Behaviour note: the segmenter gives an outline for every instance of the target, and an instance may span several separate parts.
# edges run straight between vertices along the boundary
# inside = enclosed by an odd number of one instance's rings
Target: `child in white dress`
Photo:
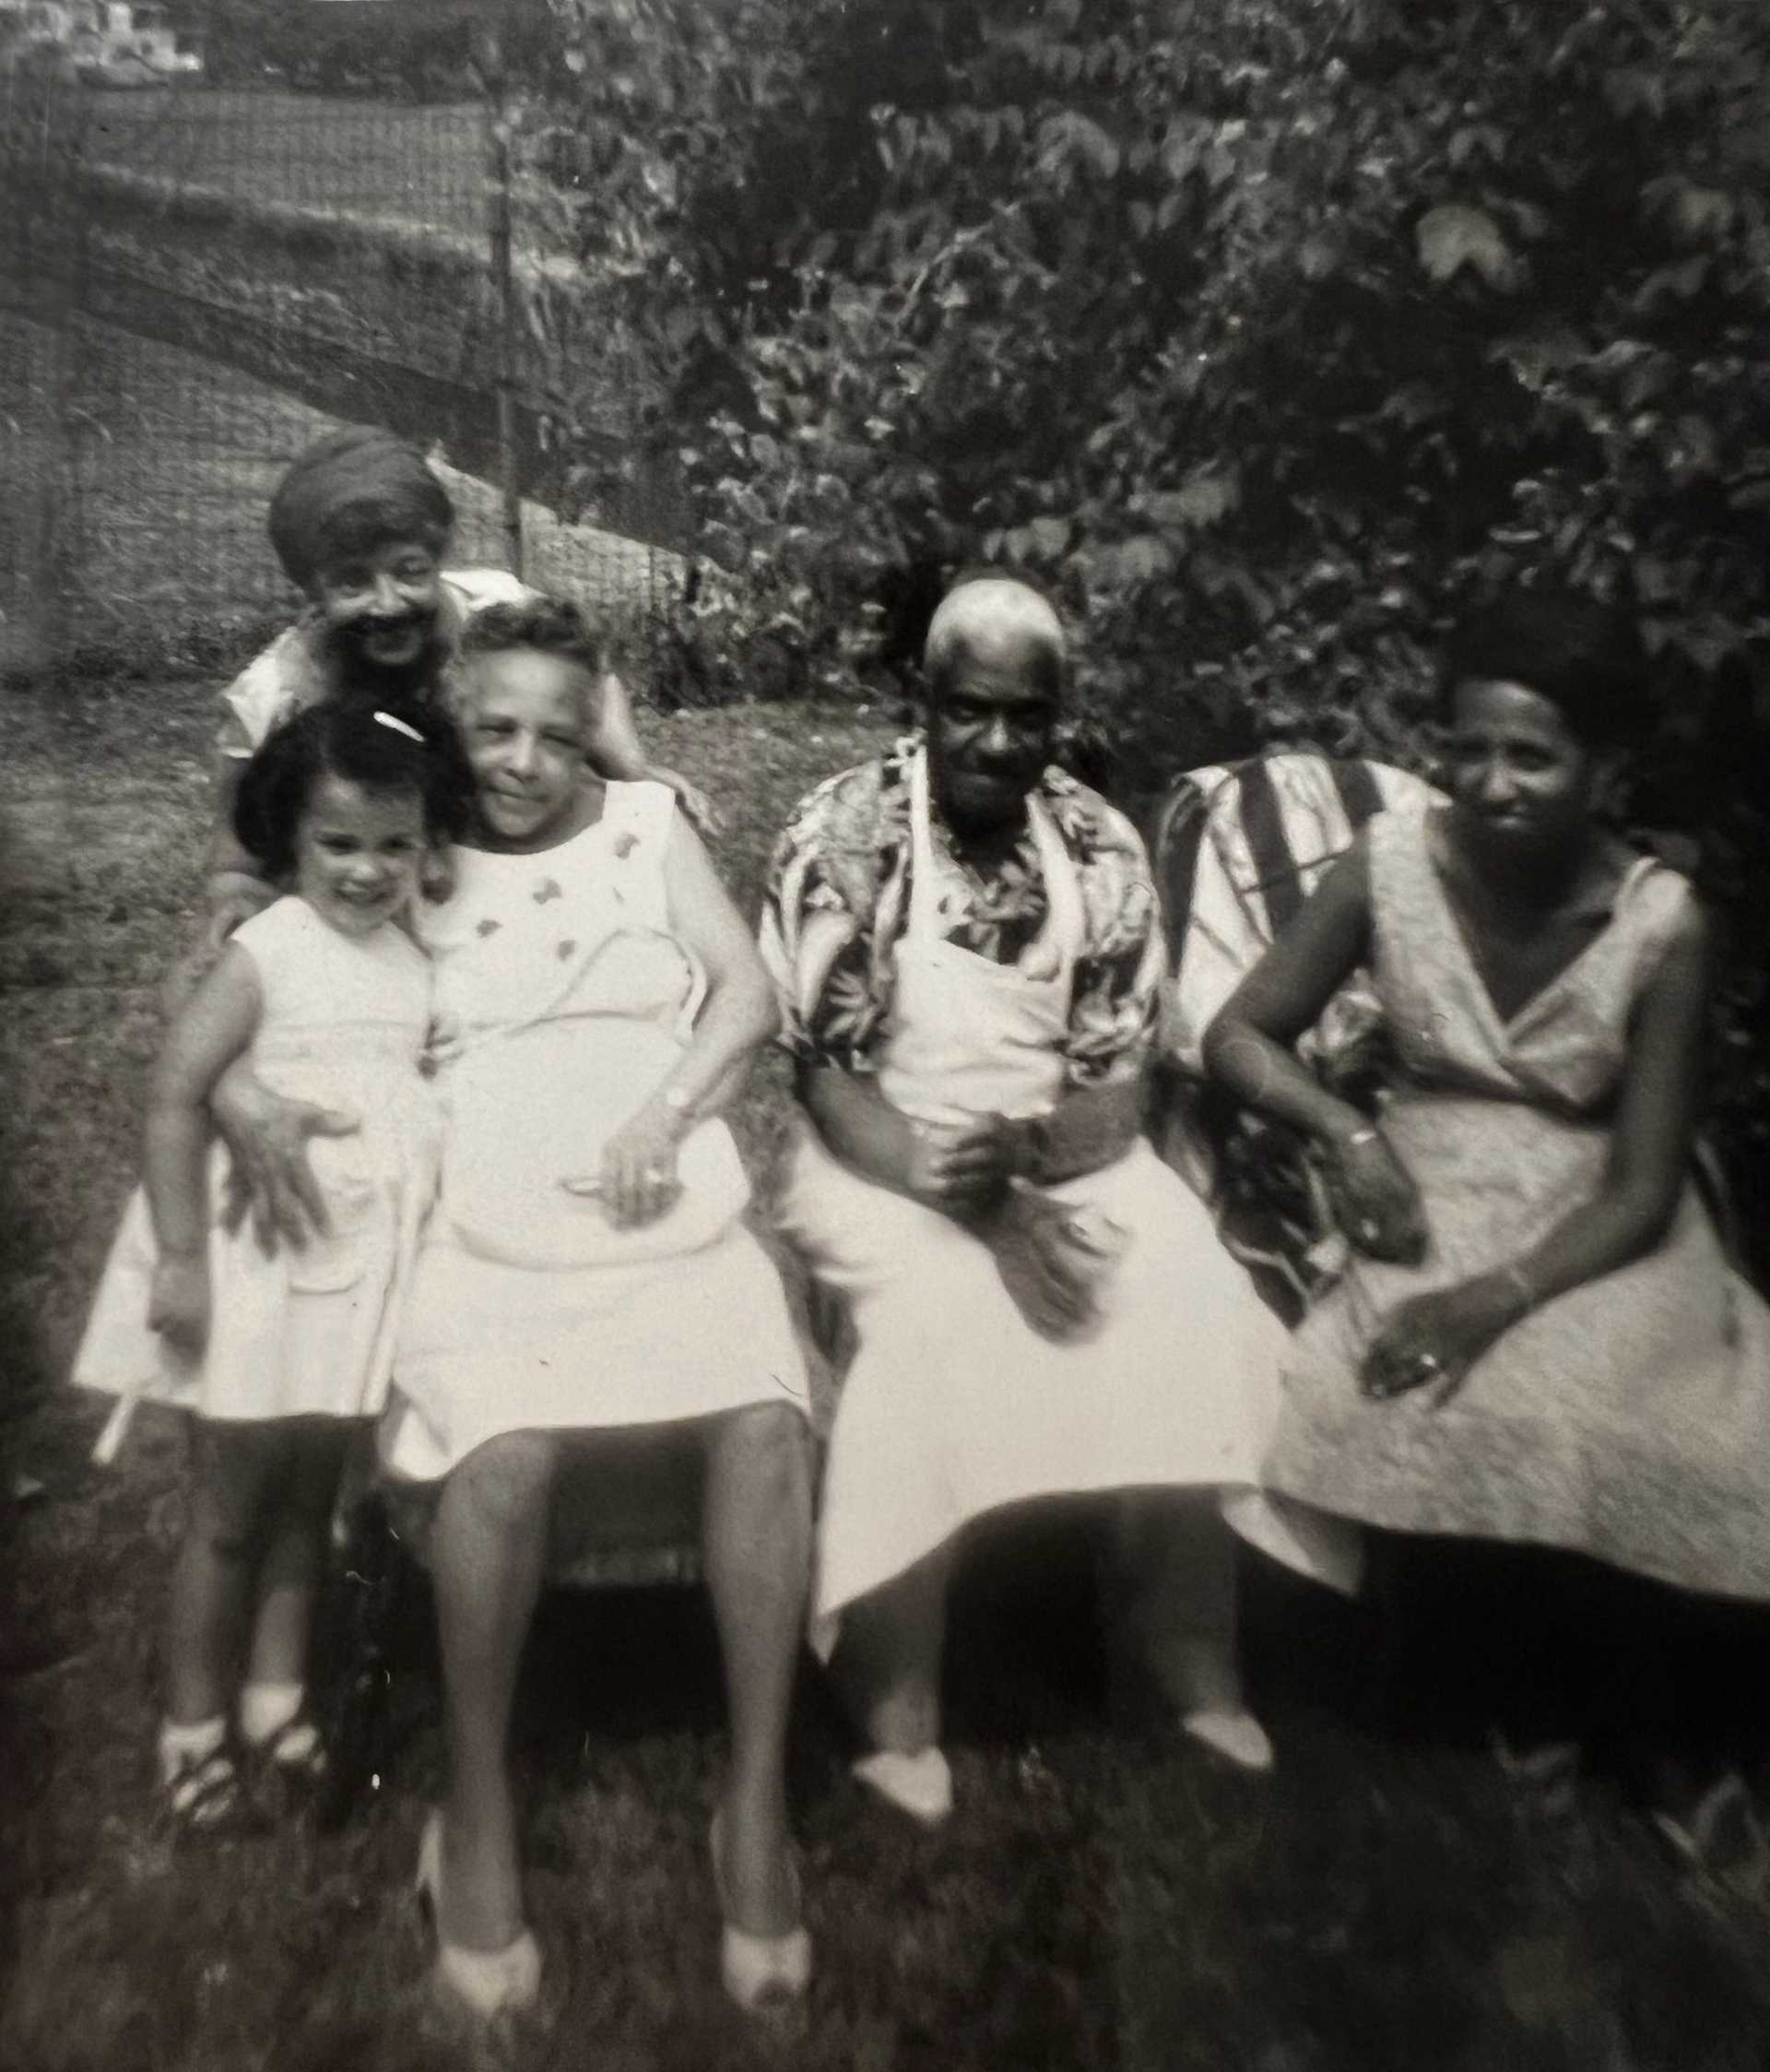
[[[237,1697],[240,1738],[289,1779],[317,1777],[324,1753],[305,1705],[307,1632],[346,1441],[385,1401],[397,1302],[410,1275],[419,1222],[434,1190],[437,1154],[431,1098],[419,1069],[431,1013],[430,965],[405,927],[424,854],[463,832],[474,786],[452,723],[419,706],[369,708],[333,700],[307,709],[271,735],[244,770],[233,812],[239,840],[286,894],[242,926],[168,1031],[148,1100],[144,1177],[113,1246],[73,1373],[76,1382],[119,1397],[98,1453],[112,1453],[136,1400],[148,1395],[194,1413],[189,1515],[171,1588],[159,1766],[171,1811],[196,1828],[225,1820],[240,1797],[228,1715]],[[311,1151],[329,1227],[301,1249],[266,1254],[247,1228],[227,1226],[227,1153],[212,1142],[206,1104],[222,1075],[240,1059],[277,1092],[358,1118],[354,1132],[315,1140]]]

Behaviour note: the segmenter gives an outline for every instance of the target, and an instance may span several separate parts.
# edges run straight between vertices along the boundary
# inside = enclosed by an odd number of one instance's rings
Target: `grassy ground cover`
[[[419,224],[477,235],[484,231],[485,114],[479,104],[409,105],[380,101],[194,86],[167,93],[96,93],[82,97],[85,156],[89,162],[220,189],[241,199],[257,198],[381,217],[404,215]]]
[[[716,1660],[702,1598],[691,1589],[555,1593],[538,1621],[518,1716],[532,1909],[553,1979],[551,2031],[521,2041],[522,2065],[664,2072],[793,2066],[812,2072],[1003,2072],[1011,2066],[1205,2072],[1757,2072],[1770,2058],[1770,1924],[1761,1862],[1724,1875],[1678,1867],[1599,1782],[1502,1766],[1469,1710],[1433,1728],[1379,1711],[1370,1620],[1254,1576],[1249,1647],[1281,1763],[1267,1783],[1229,1775],[1132,1702],[1100,1645],[1090,1521],[1009,1521],[979,1538],[957,1606],[951,1676],[960,1816],[933,1838],[863,1801],[816,1676],[802,1685],[794,1788],[820,1969],[808,2008],[784,2026],[748,2025],[720,2000],[704,1830],[721,1754]],[[16,2072],[419,2071],[461,2061],[427,2007],[428,1947],[407,1893],[419,1827],[441,1763],[422,1580],[407,1579],[375,1764],[331,1831],[284,1823],[219,1844],[178,1843],[159,1821],[148,1782],[159,1596],[177,1526],[178,1436],[146,1418],[113,1472],[84,1464],[101,1412],[57,1388],[94,1273],[132,1176],[140,1078],[156,1036],[151,989],[188,910],[203,819],[206,686],[171,683],[15,693],[0,709],[0,967],[5,1289],[0,1316],[0,1412],[8,1545],[0,1564],[0,1870],[5,1900],[0,2062]],[[709,787],[730,817],[720,861],[751,906],[768,842],[795,796],[882,738],[878,716],[743,708],[648,721],[656,751]],[[752,1158],[766,1172],[784,1117],[782,1072],[762,1069],[740,1120]],[[353,1583],[340,1564],[329,1650],[335,1686],[351,1668]]]

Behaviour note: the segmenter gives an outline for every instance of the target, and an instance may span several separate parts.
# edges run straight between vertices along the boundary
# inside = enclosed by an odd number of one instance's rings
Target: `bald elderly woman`
[[[1186,1729],[1238,1765],[1268,1768],[1271,1748],[1245,1703],[1236,1656],[1235,1573],[1223,1502],[1250,1495],[1276,1405],[1280,1332],[1217,1240],[1206,1211],[1140,1136],[1140,1088],[1164,965],[1148,858],[1127,820],[1050,760],[1068,679],[1064,632],[1050,604],[1021,582],[985,575],[953,588],[926,635],[926,731],[820,785],[799,807],[775,850],[761,935],[797,1067],[798,1113],[781,1205],[782,1226],[819,1285],[847,1306],[858,1342],[833,1426],[820,1531],[817,1614],[842,1628],[832,1667],[871,1748],[856,1766],[861,1780],[926,1824],[950,1810],[953,1780],[939,1746],[944,1603],[956,1535],[974,1518],[1022,1500],[1088,1492],[1110,1496],[1127,1595],[1123,1624]]]

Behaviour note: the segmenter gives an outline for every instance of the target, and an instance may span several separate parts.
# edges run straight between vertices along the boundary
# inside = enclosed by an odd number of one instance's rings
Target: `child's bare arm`
[[[598,682],[596,700],[586,743],[586,755],[603,776],[620,781],[638,781],[653,774],[637,733],[631,697],[620,677],[611,669],[605,669]]]
[[[145,1187],[159,1254],[148,1322],[186,1352],[198,1349],[206,1332],[209,1208],[207,1197],[208,1097],[225,1069],[247,1049],[261,1016],[261,993],[253,960],[237,946],[228,949],[180,1012],[168,1032],[152,1083],[145,1136]]]

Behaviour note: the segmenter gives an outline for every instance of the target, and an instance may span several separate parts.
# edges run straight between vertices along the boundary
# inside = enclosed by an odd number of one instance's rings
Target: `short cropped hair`
[[[937,700],[947,693],[967,661],[976,658],[973,633],[967,623],[970,591],[979,592],[975,600],[980,619],[997,606],[1005,630],[1011,630],[1029,644],[1031,669],[1039,689],[1060,702],[1068,688],[1068,649],[1057,610],[1041,586],[1015,572],[981,566],[965,570],[955,580],[933,615],[924,651],[924,672],[930,696]],[[1013,594],[1019,592],[1023,602],[1017,606]]]
[[[1586,748],[1601,752],[1637,740],[1650,722],[1646,657],[1632,612],[1569,590],[1518,586],[1465,615],[1448,645],[1442,679],[1443,702],[1447,710],[1457,686],[1474,681],[1502,681],[1522,685],[1555,706],[1567,728]]]
[[[413,792],[420,802],[425,831],[433,846],[459,840],[471,823],[476,788],[474,774],[453,721],[437,708],[404,701],[366,702],[332,698],[307,707],[274,729],[246,764],[235,796],[231,823],[237,838],[272,882],[286,879],[294,871],[300,823],[318,782],[329,775],[375,792]]]
[[[469,617],[458,645],[462,657],[532,649],[577,664],[596,682],[606,669],[606,645],[581,608],[573,600],[538,594],[516,602],[502,602],[487,607]]]

